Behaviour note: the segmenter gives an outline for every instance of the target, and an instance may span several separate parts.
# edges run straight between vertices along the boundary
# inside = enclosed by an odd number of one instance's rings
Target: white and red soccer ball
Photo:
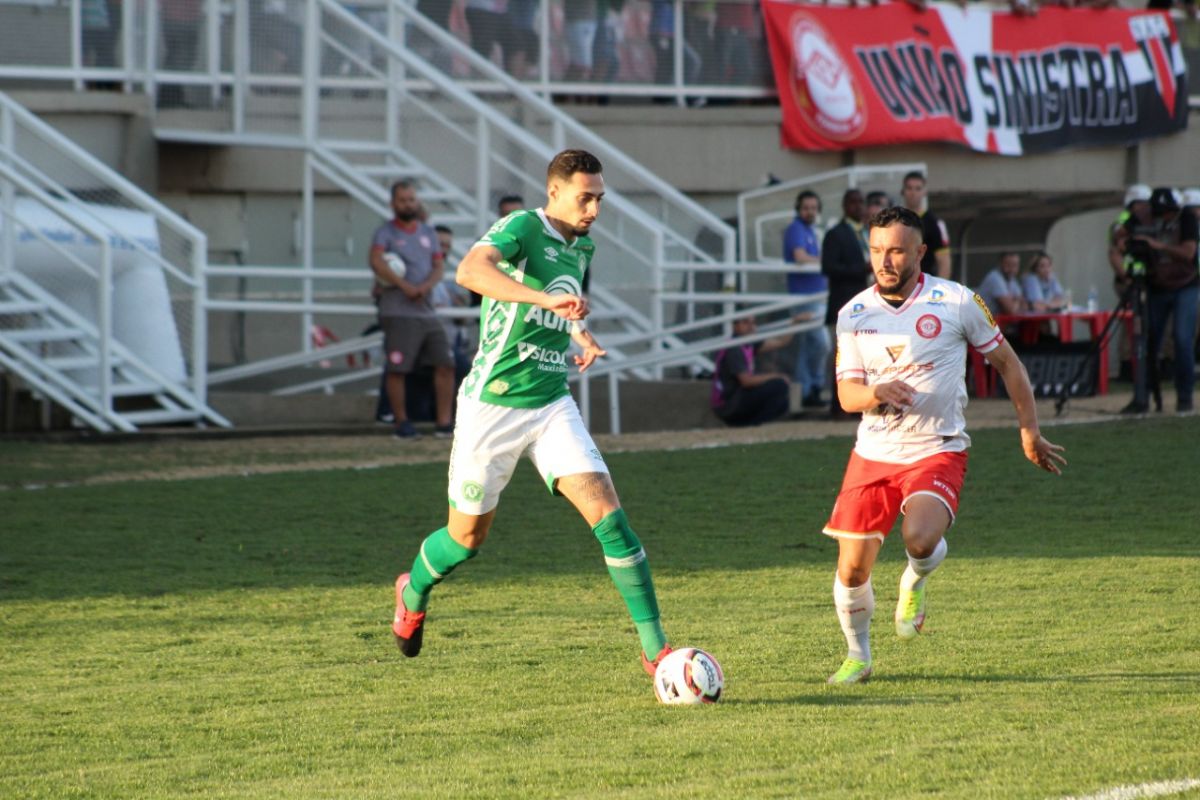
[[[715,703],[720,699],[724,685],[723,671],[716,659],[711,654],[697,648],[679,648],[662,658],[655,672],[654,681],[655,694],[659,701],[665,704],[694,705]]]

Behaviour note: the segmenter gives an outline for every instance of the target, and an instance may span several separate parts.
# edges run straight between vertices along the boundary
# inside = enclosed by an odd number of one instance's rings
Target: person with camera
[[[1200,236],[1200,226],[1195,215],[1183,213],[1174,191],[1166,186],[1152,190],[1149,221],[1132,215],[1121,227],[1114,240],[1123,254],[1128,274],[1136,279],[1144,271],[1146,283],[1146,314],[1149,333],[1148,358],[1156,364],[1169,319],[1172,323],[1172,334],[1175,348],[1174,371],[1177,413],[1186,414],[1194,411],[1195,359],[1194,334],[1197,318],[1197,301],[1200,296],[1200,272],[1197,267],[1197,241]],[[1135,401],[1127,410],[1137,412],[1146,411],[1145,404]]]

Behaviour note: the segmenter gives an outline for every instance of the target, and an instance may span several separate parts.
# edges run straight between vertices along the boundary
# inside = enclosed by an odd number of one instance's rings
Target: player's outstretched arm
[[[490,245],[480,245],[472,248],[459,264],[456,275],[456,283],[476,293],[499,301],[525,303],[538,306],[569,320],[577,320],[585,318],[589,310],[585,299],[571,294],[547,294],[520,283],[504,273],[498,266],[503,257],[499,249]]]
[[[987,353],[986,357],[1003,379],[1007,392],[1013,403],[1019,423],[1023,450],[1027,459],[1042,469],[1055,474],[1061,474],[1061,468],[1068,464],[1062,453],[1066,449],[1050,442],[1041,435],[1033,392],[1025,368],[1011,346],[1005,341],[993,350]]]

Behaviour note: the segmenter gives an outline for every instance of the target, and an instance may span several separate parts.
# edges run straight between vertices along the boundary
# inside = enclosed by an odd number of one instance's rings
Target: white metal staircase
[[[205,236],[4,94],[0,92],[0,369],[13,381],[68,409],[78,423],[102,431],[136,431],[140,426],[181,423],[229,426],[229,422],[205,404],[205,327],[202,309]],[[140,324],[155,315],[156,325]],[[139,292],[128,291],[138,281]]]
[[[95,326],[30,279],[14,271],[0,272],[0,367],[19,378],[32,388],[70,411],[78,419],[99,432],[132,432],[144,425],[205,422],[227,427],[229,422],[197,400],[186,387],[166,378],[118,342],[112,342],[107,354],[101,350],[99,333]]]

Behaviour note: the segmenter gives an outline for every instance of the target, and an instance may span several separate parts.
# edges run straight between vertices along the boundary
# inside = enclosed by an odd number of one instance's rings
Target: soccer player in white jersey
[[[897,636],[911,640],[923,629],[928,578],[946,556],[945,534],[954,519],[965,472],[969,442],[962,415],[968,398],[963,374],[968,345],[982,353],[1000,374],[1016,410],[1024,456],[1042,469],[1059,475],[1063,448],[1049,442],[1040,434],[1033,394],[1025,369],[978,296],[958,283],[921,273],[920,263],[925,251],[920,216],[900,206],[882,210],[870,222],[870,260],[876,283],[853,298],[838,312],[836,377],[839,402],[846,412],[862,412],[862,419],[840,492],[823,532],[839,541],[839,554],[833,592],[836,610],[848,645],[848,656],[827,682],[834,684],[861,683],[872,675],[869,628],[875,602],[870,573],[878,553],[900,512],[904,515],[901,531],[909,562],[901,578],[895,621]]]
[[[583,351],[572,359],[581,372],[606,353],[582,323],[589,310],[580,288],[595,249],[588,233],[599,212],[605,189],[599,160],[584,150],[565,150],[554,157],[547,170],[547,202],[543,209],[513,211],[494,225],[470,250],[457,269],[457,283],[483,296],[479,350],[460,390],[448,485],[449,523],[425,538],[409,572],[397,577],[393,633],[404,656],[415,657],[421,650],[427,605],[432,588],[463,562],[475,556],[489,533],[499,498],[523,452],[529,454],[550,492],[565,496],[582,515],[601,544],[611,578],[625,602],[640,637],[642,667],[652,676],[659,660],[670,651],[660,623],[656,595],[643,548],[627,520],[604,461],[588,433],[567,387],[567,351],[572,339]]]

